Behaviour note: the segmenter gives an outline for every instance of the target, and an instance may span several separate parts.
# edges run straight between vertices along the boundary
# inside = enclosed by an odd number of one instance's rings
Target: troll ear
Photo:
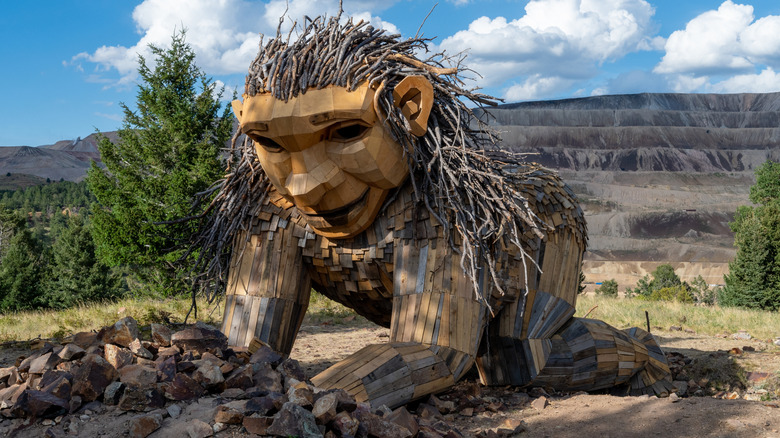
[[[243,113],[242,115],[243,106],[243,102],[241,100],[237,99],[231,102],[233,112],[238,121],[241,125]]]
[[[408,76],[395,86],[393,93],[394,105],[399,108],[411,127],[411,132],[418,137],[424,136],[427,131],[427,123],[433,104],[434,95],[431,83],[423,76],[418,75],[416,76]]]

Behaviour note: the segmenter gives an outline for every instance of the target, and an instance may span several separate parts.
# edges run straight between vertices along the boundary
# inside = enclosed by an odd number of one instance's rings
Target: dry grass
[[[672,325],[694,330],[699,334],[712,335],[726,333],[730,334],[744,329],[754,337],[767,340],[780,336],[780,313],[736,308],[714,306],[710,307],[674,302],[646,301],[636,299],[612,298],[600,296],[587,295],[578,297],[576,316],[582,317],[595,306],[594,310],[588,315],[589,318],[600,319],[618,328],[635,326],[646,329],[645,311],[649,312],[651,326],[667,329]]]
[[[645,328],[645,309],[649,312],[652,326],[667,329],[673,325],[695,330],[699,334],[713,335],[747,330],[752,336],[761,339],[771,339],[780,335],[780,313],[720,307],[707,307],[671,302],[651,302],[638,300],[587,295],[578,297],[577,316],[581,317],[595,307],[588,317],[602,320],[618,328],[634,326]],[[142,327],[151,323],[182,323],[190,305],[189,298],[160,300],[138,300],[128,299],[115,302],[94,303],[60,311],[39,311],[12,313],[0,316],[0,342],[15,341],[24,341],[37,338],[59,338],[76,332],[94,330],[113,323],[125,316],[133,316]],[[318,294],[313,293],[305,324],[336,324],[359,325],[367,324],[365,319],[356,315],[353,311]],[[219,327],[222,319],[222,303],[210,306],[204,301],[199,301],[198,319]],[[195,320],[190,315],[190,322]]]
[[[189,297],[161,300],[147,299],[126,299],[114,302],[91,303],[64,310],[54,310],[19,312],[0,315],[0,342],[23,341],[39,338],[47,339],[60,338],[77,332],[96,330],[113,323],[126,316],[132,316],[142,327],[154,323],[163,323],[171,325],[183,323],[191,302]],[[311,299],[306,322],[314,324],[338,324],[343,323],[360,324],[366,322],[364,318],[357,316],[353,311],[314,292]],[[198,300],[198,319],[219,328],[222,319],[223,303],[209,305],[205,300]],[[188,322],[194,322],[195,318],[191,314]]]

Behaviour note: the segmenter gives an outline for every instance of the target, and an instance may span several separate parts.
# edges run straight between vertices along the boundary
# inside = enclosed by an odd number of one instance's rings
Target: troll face
[[[269,94],[244,95],[244,101],[233,101],[234,111],[241,125],[241,131],[254,141],[258,160],[275,189],[303,215],[314,231],[328,238],[348,238],[359,234],[373,222],[389,192],[403,183],[409,174],[404,149],[392,136],[377,112],[375,102],[376,91],[365,84],[352,91],[336,86],[313,89],[284,101]],[[423,135],[432,104],[432,87],[423,77],[408,77],[394,88],[395,105],[399,107],[409,123],[409,129],[417,136]]]

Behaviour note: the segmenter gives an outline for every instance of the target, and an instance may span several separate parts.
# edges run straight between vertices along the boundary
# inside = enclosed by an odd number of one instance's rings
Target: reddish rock
[[[168,356],[156,362],[156,367],[157,377],[158,381],[163,382],[168,382],[172,381],[176,374],[176,359],[172,356]]]
[[[139,337],[139,333],[136,321],[131,317],[126,317],[121,319],[111,326],[105,327],[99,331],[97,339],[107,344],[111,343],[125,347],[129,347],[132,342]]]
[[[191,350],[202,353],[214,348],[227,349],[227,339],[223,333],[217,329],[202,322],[197,322],[195,325],[175,333],[171,337],[171,344],[176,346],[183,350]]]
[[[226,380],[224,385],[228,388],[239,388],[244,390],[254,385],[253,376],[253,370],[252,365],[245,365],[233,371],[233,372]]]
[[[71,394],[72,388],[70,381],[66,375],[60,375],[57,379],[53,381],[42,387],[42,391],[50,394],[60,399],[67,400],[69,399]]]
[[[332,392],[336,394],[338,402],[337,410],[340,411],[354,412],[357,407],[357,403],[353,396],[349,394],[349,393],[342,389],[338,389]]]
[[[193,419],[188,422],[186,428],[187,433],[190,438],[204,438],[209,437],[213,435],[213,429],[209,424],[197,419]]]
[[[125,366],[132,364],[133,358],[132,353],[128,350],[113,344],[106,344],[104,350],[104,358],[117,370],[122,368]]]
[[[50,344],[46,344],[46,346],[34,352],[30,356],[25,358],[19,362],[17,366],[18,372],[23,373],[29,373],[33,361],[39,360],[43,356],[47,355],[52,352],[53,346]]]
[[[245,415],[235,409],[231,409],[224,406],[219,406],[216,411],[214,421],[218,423],[231,424],[241,424]]]
[[[541,411],[542,410],[546,408],[549,404],[547,397],[541,396],[531,402],[531,406],[537,410]]]
[[[155,387],[148,387],[144,388],[140,387],[128,386],[125,389],[117,405],[121,410],[130,411],[143,411],[147,408],[159,408],[163,407],[165,403],[165,399],[162,393]]]
[[[249,359],[249,363],[254,364],[262,364],[266,363],[271,365],[273,368],[279,365],[283,359],[283,357],[277,353],[273,351],[270,347],[263,345],[254,353],[253,353]]]
[[[300,438],[321,438],[322,434],[316,424],[315,418],[311,412],[293,403],[288,402],[284,404],[281,410],[275,415],[273,423],[268,427],[267,432],[270,435],[285,436],[296,436]]]
[[[287,358],[281,362],[277,368],[277,371],[281,373],[284,378],[293,378],[299,381],[303,381],[306,380],[306,376],[298,361],[293,359]]]
[[[356,436],[359,426],[359,421],[346,412],[340,412],[332,421],[331,425],[342,437],[347,436]]]
[[[439,412],[443,414],[447,414],[455,411],[456,409],[455,403],[451,401],[446,401],[442,400],[434,395],[431,395],[429,398],[427,403],[435,407]]]
[[[163,357],[180,355],[181,352],[178,347],[174,346],[167,346],[169,347],[160,348],[157,353],[158,357]]]
[[[132,341],[128,347],[134,356],[140,357],[146,359],[152,360],[154,357],[151,352],[142,345],[140,340],[136,338]]]
[[[388,421],[395,423],[404,428],[410,431],[413,437],[418,434],[419,428],[418,424],[410,412],[403,406],[398,408],[384,418]]]
[[[86,353],[85,349],[74,343],[70,343],[65,345],[57,354],[63,361],[77,360],[83,357]]]
[[[303,383],[303,386],[291,386],[287,392],[288,401],[295,404],[305,408],[311,407],[313,403],[313,392],[307,387]]]
[[[385,419],[369,412],[359,412],[357,418],[365,429],[369,436],[373,436],[387,438],[411,438],[413,435],[410,430],[394,422]]]
[[[243,418],[242,425],[249,433],[259,435],[267,435],[268,428],[272,423],[274,419],[273,417],[267,417],[256,415],[252,415],[250,416],[246,416]]]
[[[51,394],[41,391],[25,389],[17,398],[11,409],[11,413],[17,417],[52,418],[65,413],[68,411],[68,402]]]
[[[0,409],[8,408],[14,405],[18,398],[24,391],[28,389],[28,385],[26,382],[19,384],[15,384],[6,388],[0,389]]]
[[[171,382],[166,385],[165,394],[166,398],[178,401],[190,400],[198,397],[202,395],[205,389],[196,381],[184,374],[178,373]]]
[[[97,333],[91,332],[80,332],[73,335],[71,339],[71,343],[76,345],[83,349],[86,349],[90,346],[97,342]]]
[[[443,418],[440,413],[435,407],[425,403],[421,403],[418,407],[416,412],[419,417],[425,419],[435,419],[439,420]]]
[[[202,361],[201,364],[196,371],[192,374],[192,378],[209,390],[219,392],[225,388],[225,379],[219,367],[215,363],[208,361]]]
[[[157,382],[157,371],[142,365],[136,365],[127,365],[119,370],[120,378],[121,382],[129,386],[145,388],[152,386]]]
[[[166,326],[160,324],[152,323],[151,326],[151,337],[153,341],[164,347],[169,347],[171,344],[171,339],[172,333],[170,329]]]
[[[163,420],[162,414],[157,413],[141,416],[135,418],[130,421],[130,431],[129,436],[133,438],[144,438],[148,436],[153,432],[161,427]]]
[[[90,354],[83,359],[81,365],[73,371],[73,376],[72,395],[77,395],[87,402],[95,400],[101,395],[109,384],[118,378],[118,372],[110,363],[98,355]]]
[[[253,375],[253,379],[255,387],[263,391],[272,392],[283,392],[282,377],[278,372],[274,371],[270,364],[266,363],[262,363],[253,365],[254,374]]]

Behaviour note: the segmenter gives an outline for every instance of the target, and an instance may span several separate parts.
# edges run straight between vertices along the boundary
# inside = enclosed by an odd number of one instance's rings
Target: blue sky
[[[426,37],[437,37],[431,49],[452,52],[468,51],[467,64],[483,76],[470,83],[508,102],[642,92],[780,92],[780,1],[776,0],[521,0],[441,0],[421,30]],[[242,92],[244,72],[257,52],[260,33],[272,34],[285,7],[289,18],[336,13],[338,0],[147,0],[143,1],[83,0],[41,0],[37,2],[4,2],[0,16],[1,51],[4,68],[0,69],[0,146],[42,145],[121,127],[120,101],[133,105],[137,89],[137,55],[147,53],[149,43],[165,46],[176,28],[186,27],[200,67],[228,88],[227,99],[235,88]],[[413,36],[436,1],[384,0],[344,0],[345,13],[358,18],[369,18],[376,24],[406,37]]]

